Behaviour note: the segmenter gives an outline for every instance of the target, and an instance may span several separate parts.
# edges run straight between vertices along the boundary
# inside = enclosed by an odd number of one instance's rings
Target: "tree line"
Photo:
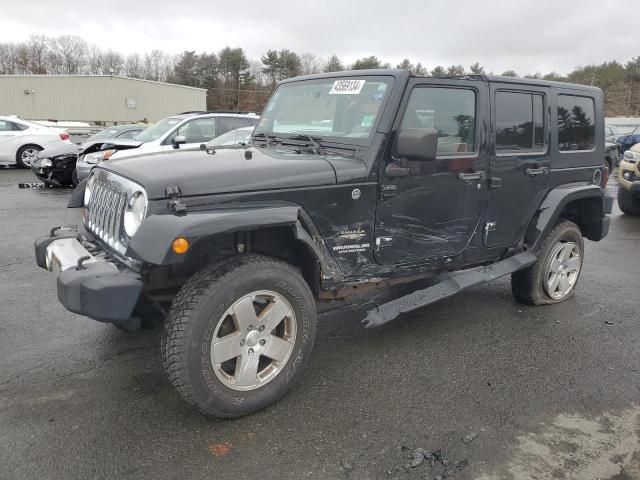
[[[310,52],[297,53],[288,49],[268,50],[258,59],[249,59],[242,48],[225,47],[215,52],[189,50],[177,55],[169,55],[157,49],[146,53],[133,53],[125,56],[118,52],[92,45],[74,34],[51,37],[33,34],[27,41],[14,43],[0,43],[0,74],[87,74],[118,75],[198,87],[207,89],[207,108],[212,110],[221,109],[260,111],[277,82],[286,78],[315,73],[377,68],[382,69],[397,68],[410,70],[417,76],[450,76],[492,74],[477,62],[467,67],[460,65],[426,67],[423,63],[405,59],[395,66],[374,55],[358,59],[352,63],[345,63],[336,54],[324,59]],[[606,114],[610,116],[640,116],[640,55],[622,64],[616,61],[577,67],[565,76],[556,72],[542,73],[526,73],[523,77],[598,86],[604,90]],[[511,68],[498,74],[515,77],[521,76]]]

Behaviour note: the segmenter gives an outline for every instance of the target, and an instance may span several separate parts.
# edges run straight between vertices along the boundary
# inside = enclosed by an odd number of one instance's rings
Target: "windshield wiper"
[[[291,140],[304,141],[308,141],[307,146],[313,147],[314,153],[321,155],[325,155],[324,147],[319,143],[318,138],[311,136],[307,134],[299,134],[294,136],[290,137]]]
[[[263,139],[266,141],[267,145],[278,144],[282,144],[282,141],[278,139],[275,135],[262,132],[252,135],[251,139],[257,139],[261,140]]]

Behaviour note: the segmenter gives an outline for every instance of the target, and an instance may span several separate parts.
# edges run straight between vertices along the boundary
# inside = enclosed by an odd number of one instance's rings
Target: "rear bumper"
[[[57,292],[59,301],[67,310],[102,322],[121,323],[130,319],[141,295],[143,283],[139,274],[102,257],[92,255],[85,247],[89,240],[84,234],[74,230],[56,230],[47,237],[39,239],[35,242],[35,253],[37,265],[50,271],[59,272],[57,276]]]

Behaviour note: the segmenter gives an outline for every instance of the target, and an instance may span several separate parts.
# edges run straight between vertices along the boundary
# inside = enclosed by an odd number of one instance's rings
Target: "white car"
[[[39,151],[49,148],[65,144],[71,144],[68,134],[62,130],[49,127],[13,116],[0,116],[0,163],[16,163],[23,168],[29,168],[30,164],[37,156]]]
[[[90,170],[97,164],[106,160],[112,161],[137,156],[177,149],[184,150],[199,150],[200,146],[229,131],[244,127],[254,127],[258,122],[259,116],[255,114],[248,114],[221,112],[189,112],[172,116],[159,121],[139,133],[133,140],[118,142],[105,142],[105,146],[98,150],[89,151],[80,155],[76,163],[77,180],[81,181],[89,176]]]

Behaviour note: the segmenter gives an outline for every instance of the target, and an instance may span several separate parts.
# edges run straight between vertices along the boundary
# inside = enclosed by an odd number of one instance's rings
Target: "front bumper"
[[[75,167],[75,161],[68,160],[54,161],[52,165],[44,168],[41,164],[42,159],[38,159],[32,163],[31,168],[36,177],[44,182],[57,186],[64,186],[71,185],[72,181],[72,174]]]
[[[140,275],[110,259],[92,243],[89,235],[74,229],[54,229],[48,237],[36,240],[35,245],[36,263],[42,268],[59,273],[57,277],[57,292],[59,300],[67,310],[102,322],[123,323],[131,318],[142,293],[143,283]]]
[[[640,195],[640,164],[629,162],[623,159],[620,163],[618,174],[618,182],[621,187],[637,195]],[[631,176],[630,180],[625,179],[625,173]]]

